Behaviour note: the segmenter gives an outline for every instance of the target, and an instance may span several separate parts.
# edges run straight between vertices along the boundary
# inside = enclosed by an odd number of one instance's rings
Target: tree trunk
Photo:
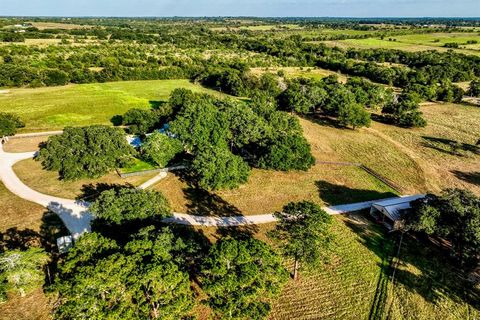
[[[296,281],[298,279],[298,275],[299,263],[298,259],[295,259],[294,266],[293,279]]]

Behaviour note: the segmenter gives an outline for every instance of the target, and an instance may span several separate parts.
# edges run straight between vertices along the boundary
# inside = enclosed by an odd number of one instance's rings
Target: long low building
[[[384,225],[391,231],[400,230],[403,226],[403,217],[408,213],[411,208],[411,202],[425,197],[425,195],[415,195],[402,197],[380,201],[373,203],[370,211],[371,215]]]

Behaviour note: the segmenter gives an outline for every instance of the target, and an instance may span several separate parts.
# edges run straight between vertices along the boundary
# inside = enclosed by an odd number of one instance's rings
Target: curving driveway
[[[23,183],[14,172],[12,167],[16,162],[34,157],[35,152],[19,153],[5,153],[0,143],[0,179],[8,190],[20,197],[27,200],[41,205],[58,214],[74,238],[78,238],[82,233],[91,231],[90,224],[93,217],[88,211],[89,203],[87,202],[61,198],[43,194],[32,189]],[[163,220],[166,222],[188,225],[225,227],[268,223],[277,221],[273,214],[226,217],[212,217],[196,216],[179,213],[173,213],[173,217]],[[323,208],[331,215],[361,210],[371,207],[372,203],[376,202],[379,200],[370,201],[351,204],[334,206]],[[140,188],[146,188],[154,184],[161,179],[165,177],[166,173],[162,173],[143,184]]]

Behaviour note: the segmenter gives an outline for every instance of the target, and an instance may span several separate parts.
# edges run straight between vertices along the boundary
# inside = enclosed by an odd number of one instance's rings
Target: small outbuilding
[[[411,202],[421,198],[425,198],[425,195],[411,195],[413,196],[408,196],[390,199],[385,200],[373,203],[371,208],[370,213],[375,219],[387,227],[391,231],[402,229],[403,225],[403,217],[410,211],[411,207]]]

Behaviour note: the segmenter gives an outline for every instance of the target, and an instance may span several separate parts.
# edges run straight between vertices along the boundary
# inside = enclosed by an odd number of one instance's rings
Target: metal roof
[[[396,221],[400,220],[403,212],[406,210],[411,208],[410,203],[415,200],[426,197],[423,194],[421,195],[417,195],[407,196],[391,199],[389,199],[373,203],[373,207],[385,214],[389,216],[391,220]]]

